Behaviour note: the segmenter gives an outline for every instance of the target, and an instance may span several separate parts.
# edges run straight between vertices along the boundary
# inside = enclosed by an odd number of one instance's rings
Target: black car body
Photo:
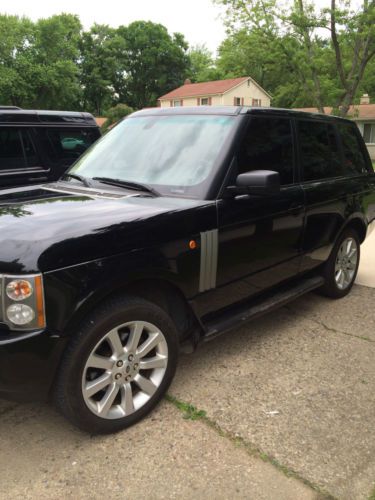
[[[197,108],[147,110],[133,114],[125,120],[144,120],[126,125],[135,127],[139,122],[148,131],[165,119],[191,120],[192,124],[181,141],[189,141],[196,149],[206,138],[195,139],[194,117],[203,117],[197,135],[204,129],[207,120],[227,120],[230,125],[217,150],[207,177],[202,174],[208,163],[207,155],[196,173],[204,179],[185,188],[158,183],[151,185],[159,192],[159,196],[135,186],[88,174],[85,164],[94,165],[93,153],[97,150],[102,173],[111,174],[100,154],[110,139],[101,139],[71,171],[72,178],[52,183],[0,192],[0,273],[2,277],[0,320],[0,392],[21,398],[47,396],[54,388],[68,349],[81,324],[104,304],[125,296],[137,297],[160,308],[172,321],[180,343],[189,339],[195,344],[230,329],[310,290],[330,284],[326,292],[335,297],[344,296],[352,286],[358,266],[359,254],[351,273],[349,259],[337,258],[344,245],[362,243],[373,227],[375,218],[375,178],[365,146],[354,124],[338,118],[274,109],[230,107],[201,107]],[[41,275],[44,304],[31,323],[17,327],[6,317],[9,303],[7,283],[15,279],[26,279]],[[344,288],[334,281],[340,273],[351,278]],[[100,425],[78,422],[81,427],[102,431]],[[116,160],[107,152],[105,157],[117,168]],[[79,173],[89,183],[73,177]],[[159,139],[163,144],[164,130]],[[121,135],[121,124],[116,128]]]
[[[91,114],[82,112],[26,110],[10,107],[0,107],[0,188],[7,188],[57,180],[96,139],[100,137],[100,130]]]

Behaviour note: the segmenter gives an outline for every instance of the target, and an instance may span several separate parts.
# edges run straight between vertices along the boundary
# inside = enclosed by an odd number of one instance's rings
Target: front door
[[[212,308],[218,309],[247,298],[298,274],[301,258],[304,215],[304,193],[300,185],[296,182],[292,126],[290,119],[267,115],[267,117],[252,117],[237,156],[237,168],[229,182],[233,183],[238,174],[254,170],[270,170],[279,171],[282,185],[279,194],[268,196],[245,195],[234,198],[224,198],[218,201],[218,254],[216,288],[210,292]]]

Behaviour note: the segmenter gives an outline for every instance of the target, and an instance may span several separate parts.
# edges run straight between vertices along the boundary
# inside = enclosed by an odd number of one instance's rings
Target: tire
[[[105,434],[119,431],[138,422],[156,406],[167,390],[175,374],[178,356],[178,337],[174,324],[166,313],[156,305],[140,298],[123,297],[108,301],[86,319],[77,333],[73,336],[64,354],[54,389],[55,402],[60,411],[75,425],[84,431],[94,434]]]
[[[360,258],[360,243],[357,232],[349,227],[339,237],[323,270],[323,276],[325,279],[325,285],[319,290],[322,294],[335,299],[341,298],[347,295],[350,291],[354,283],[357,274]]]

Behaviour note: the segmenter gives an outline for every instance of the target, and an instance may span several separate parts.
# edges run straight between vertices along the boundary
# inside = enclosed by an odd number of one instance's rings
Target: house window
[[[259,107],[261,106],[261,99],[254,99],[253,97],[252,102],[252,106]]]
[[[241,104],[241,98],[239,97],[235,97],[235,104],[236,106],[240,106]]]
[[[202,105],[209,105],[209,98],[201,98],[200,103]]]
[[[374,124],[370,123],[365,123],[363,129],[363,137],[366,144],[373,143],[375,143],[375,122]]]
[[[173,103],[173,107],[178,107],[182,105],[182,101],[180,100],[174,100]]]

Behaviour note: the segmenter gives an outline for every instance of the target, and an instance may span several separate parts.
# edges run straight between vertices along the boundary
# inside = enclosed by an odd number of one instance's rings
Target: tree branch
[[[342,61],[342,57],[340,47],[337,36],[336,27],[336,4],[335,0],[331,0],[331,13],[330,17],[331,31],[331,38],[335,53],[336,63],[337,68],[339,76],[341,83],[346,90],[347,88],[347,80],[346,80],[343,66]],[[353,62],[354,65],[354,59]]]

